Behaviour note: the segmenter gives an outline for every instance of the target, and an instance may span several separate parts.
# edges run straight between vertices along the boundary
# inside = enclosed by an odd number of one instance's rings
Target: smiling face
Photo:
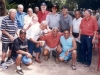
[[[67,30],[64,31],[64,36],[66,39],[69,38],[70,34],[71,33]]]
[[[57,8],[56,7],[52,7],[52,12],[55,13],[57,12]]]

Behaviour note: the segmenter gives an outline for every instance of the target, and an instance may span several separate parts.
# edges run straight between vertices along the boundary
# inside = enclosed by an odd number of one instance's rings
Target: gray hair
[[[46,25],[48,25],[48,22],[45,20],[44,19],[41,23],[41,24]]]
[[[59,29],[56,27],[54,27],[53,26],[52,31],[57,30],[59,33]]]
[[[9,15],[11,12],[15,12],[16,13],[17,12],[16,9],[10,9],[9,11]]]
[[[18,7],[23,8],[25,7],[21,4],[19,4],[17,8],[20,8]]]

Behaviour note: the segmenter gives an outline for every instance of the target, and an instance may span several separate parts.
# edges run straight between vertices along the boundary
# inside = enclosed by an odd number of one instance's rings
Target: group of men
[[[47,61],[50,56],[51,51],[53,56],[54,56],[55,60],[56,63],[63,62],[61,61],[65,62],[71,59],[72,59],[72,64],[71,66],[73,70],[76,70],[76,63],[75,65],[76,59],[80,62],[84,64],[88,67],[91,65],[92,55],[92,46],[95,40],[96,32],[98,29],[96,18],[91,15],[91,11],[90,10],[86,10],[84,13],[84,17],[82,20],[81,16],[81,12],[78,10],[75,11],[75,17],[73,20],[72,18],[68,13],[68,8],[65,6],[64,6],[60,9],[63,11],[59,14],[57,13],[58,9],[58,7],[56,4],[52,5],[51,12],[50,12],[46,10],[47,6],[45,3],[42,3],[40,9],[41,7],[41,12],[40,10],[37,14],[33,13],[33,12],[32,8],[29,8],[27,14],[24,12],[23,11],[24,8],[22,4],[18,5],[17,11],[14,9],[10,9],[9,11],[9,15],[5,17],[2,21],[1,27],[2,35],[2,53],[1,66],[4,68],[8,68],[7,63],[12,63],[12,58],[15,63],[17,67],[16,73],[23,74],[23,72],[21,66],[21,62],[22,62],[26,65],[31,65],[33,61],[32,60],[32,55],[34,51],[36,53],[35,60],[36,62],[41,63],[41,54],[42,54],[46,57],[43,59]],[[81,42],[81,46],[80,49],[77,50],[78,43],[79,41]],[[6,61],[7,62],[5,62],[6,54],[8,50],[9,47],[9,50],[8,57]]]

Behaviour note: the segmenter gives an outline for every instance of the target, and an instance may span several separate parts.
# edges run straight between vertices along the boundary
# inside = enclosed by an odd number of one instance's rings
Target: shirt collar
[[[90,17],[88,20],[85,18],[86,21],[88,21],[92,18]]]
[[[21,15],[25,12],[20,13],[19,10],[17,13]]]

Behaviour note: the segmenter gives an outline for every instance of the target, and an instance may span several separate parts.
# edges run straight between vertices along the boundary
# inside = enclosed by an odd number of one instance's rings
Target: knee
[[[62,62],[65,60],[61,57],[59,57],[59,61]]]
[[[18,54],[17,58],[22,58],[22,55],[20,54]]]
[[[57,48],[56,50],[59,55],[62,51],[62,49],[58,47]]]
[[[45,56],[49,54],[49,50],[45,49],[43,52],[44,57]]]
[[[32,61],[28,63],[27,66],[30,66],[32,63]]]
[[[72,51],[72,56],[76,56],[77,55],[77,51],[75,50]]]

